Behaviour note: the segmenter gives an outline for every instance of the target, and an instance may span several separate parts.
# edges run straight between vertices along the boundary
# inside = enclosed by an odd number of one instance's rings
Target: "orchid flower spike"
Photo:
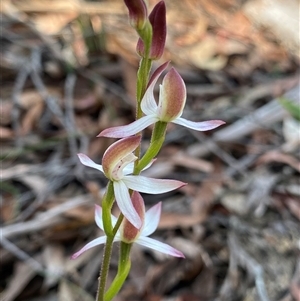
[[[144,193],[153,194],[158,194],[168,192],[186,185],[186,183],[175,180],[170,180],[149,178],[138,175],[132,175],[134,166],[134,162],[137,158],[132,152],[139,146],[141,138],[140,136],[134,136],[119,140],[111,145],[106,151],[103,156],[102,165],[97,164],[84,154],[78,154],[79,159],[83,165],[91,167],[103,172],[106,177],[113,182],[114,193],[116,201],[120,210],[127,219],[138,229],[142,226],[142,222],[131,201],[128,189],[130,189]],[[148,168],[151,164],[145,167]]]
[[[155,231],[158,225],[161,213],[161,202],[152,207],[145,213],[144,201],[139,193],[135,191],[132,195],[132,201],[133,205],[138,213],[143,223],[141,228],[137,229],[126,219],[123,220],[121,225],[113,241],[122,241],[129,244],[134,243],[147,247],[172,256],[177,257],[185,257],[182,252],[166,244],[148,237],[150,235]],[[89,249],[102,244],[106,243],[106,236],[102,236],[95,239],[90,242],[72,256],[72,259],[75,259],[83,253]],[[95,221],[98,227],[102,230],[104,230],[102,216],[102,209],[99,205],[95,205]],[[112,221],[114,227],[118,219],[112,215]]]
[[[141,108],[145,116],[128,125],[109,128],[102,131],[98,136],[99,137],[121,138],[131,136],[145,129],[146,127],[159,121],[164,122],[170,122],[181,125],[188,128],[199,131],[204,131],[211,130],[225,123],[224,121],[218,120],[212,120],[201,122],[195,122],[187,120],[181,117],[186,101],[186,87],[179,73],[173,68],[166,74],[160,87],[159,102],[157,106],[154,96],[153,91],[158,78],[167,67],[169,62],[166,62],[157,69],[152,76],[149,82],[148,87],[141,102]]]

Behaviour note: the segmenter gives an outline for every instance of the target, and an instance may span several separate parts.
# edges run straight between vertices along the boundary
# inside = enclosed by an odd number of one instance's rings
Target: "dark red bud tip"
[[[153,35],[150,53],[150,58],[155,60],[159,59],[162,55],[164,50],[166,38],[167,31],[166,22],[166,7],[164,1],[160,1],[153,9],[150,15],[149,16],[149,20],[152,26]]]

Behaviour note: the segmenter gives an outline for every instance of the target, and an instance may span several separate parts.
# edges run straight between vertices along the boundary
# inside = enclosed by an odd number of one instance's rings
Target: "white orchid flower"
[[[102,165],[96,163],[87,156],[83,154],[77,154],[82,164],[96,169],[104,173],[107,178],[113,182],[114,193],[116,201],[120,210],[123,214],[138,230],[142,224],[141,220],[133,206],[130,198],[129,189],[150,194],[158,194],[168,192],[186,185],[186,183],[176,180],[156,179],[138,175],[132,175],[134,162],[137,158],[133,153],[140,143],[141,137],[139,136],[133,136],[119,140],[111,145],[106,151],[103,156]]]

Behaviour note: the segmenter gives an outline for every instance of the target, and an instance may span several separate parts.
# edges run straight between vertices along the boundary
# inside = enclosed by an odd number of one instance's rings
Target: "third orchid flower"
[[[177,257],[184,257],[183,253],[176,249],[166,244],[148,237],[150,235],[155,231],[158,225],[161,213],[161,202],[152,207],[146,212],[145,211],[144,202],[141,196],[138,192],[134,192],[132,196],[132,201],[133,205],[137,211],[142,221],[142,226],[139,230],[134,227],[130,223],[127,219],[124,219],[113,241],[122,241],[129,244],[134,243],[147,247],[172,256]],[[106,240],[106,236],[102,236],[97,238],[85,245],[82,249],[75,253],[72,257],[74,259],[81,255],[81,254],[89,249],[98,245],[104,244]],[[102,217],[102,208],[96,204],[95,209],[95,221],[98,227],[103,230],[104,229]],[[118,219],[112,215],[112,220],[114,226]]]
[[[166,74],[160,87],[159,99],[158,106],[154,97],[154,87],[159,77],[168,66],[168,62],[166,62],[157,69],[152,76],[149,82],[148,87],[141,102],[141,108],[145,116],[135,121],[128,125],[121,126],[105,129],[97,137],[104,137],[119,138],[128,137],[137,134],[150,125],[159,121],[162,122],[170,122],[181,125],[188,128],[199,131],[204,131],[211,130],[225,123],[223,120],[212,120],[200,122],[189,121],[181,117],[186,101],[186,89],[185,84],[178,72],[173,68]]]

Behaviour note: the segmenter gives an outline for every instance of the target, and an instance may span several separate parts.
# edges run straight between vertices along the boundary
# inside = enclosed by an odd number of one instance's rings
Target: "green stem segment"
[[[152,64],[152,60],[148,58],[142,58],[140,64],[139,69],[137,73],[137,109],[140,109],[140,104],[146,90],[148,82],[149,75],[151,68]],[[137,114],[136,119],[138,119],[142,117],[142,110],[141,112],[140,110],[141,114],[139,117]]]
[[[157,155],[161,148],[165,139],[165,135],[167,126],[167,122],[162,122],[158,121],[155,125],[153,130],[149,148],[148,149],[142,158],[140,159],[138,164],[135,169],[137,173],[139,173],[150,163],[153,158]]]
[[[119,291],[123,285],[129,273],[131,267],[130,254],[131,244],[126,244],[128,243],[121,242],[120,249],[120,254],[118,267],[118,271],[116,276],[110,287],[105,294],[104,301],[110,301]]]
[[[111,253],[112,251],[113,241],[113,237],[107,237],[104,252],[102,264],[100,274],[99,286],[96,300],[99,301],[105,301],[104,296],[106,284],[107,277],[109,269]]]
[[[113,232],[113,228],[111,218],[111,209],[114,201],[114,197],[113,182],[111,181],[108,182],[107,188],[102,201],[102,212],[103,224],[105,233],[107,236],[108,237],[112,236]]]

